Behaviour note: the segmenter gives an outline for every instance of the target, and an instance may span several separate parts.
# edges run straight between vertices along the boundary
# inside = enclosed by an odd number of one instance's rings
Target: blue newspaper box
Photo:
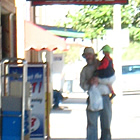
[[[21,112],[13,111],[3,111],[2,124],[2,140],[21,140]]]

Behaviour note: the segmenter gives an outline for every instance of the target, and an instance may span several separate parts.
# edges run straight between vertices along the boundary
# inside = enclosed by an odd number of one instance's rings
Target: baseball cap
[[[82,55],[85,59],[85,55],[89,53],[91,54],[95,54],[94,49],[91,47],[86,47],[84,50],[83,54]]]
[[[108,45],[104,45],[106,46],[103,46],[101,50],[103,50],[105,52],[112,53],[113,51],[113,49]]]

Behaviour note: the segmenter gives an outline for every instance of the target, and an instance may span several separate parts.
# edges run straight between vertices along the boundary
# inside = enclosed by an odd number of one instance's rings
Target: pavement
[[[64,101],[59,105],[65,109],[61,110],[52,110],[50,116],[50,132],[51,140],[86,140],[86,128],[87,124],[86,115],[86,102],[87,94],[85,93],[72,93],[68,94],[68,99]],[[139,94],[133,95],[134,94],[130,95],[122,95],[116,96],[112,103],[112,112],[113,110],[111,129],[112,136],[112,140],[140,140],[140,96]],[[98,129],[99,134],[98,135],[100,139],[100,124],[99,126],[99,131]]]

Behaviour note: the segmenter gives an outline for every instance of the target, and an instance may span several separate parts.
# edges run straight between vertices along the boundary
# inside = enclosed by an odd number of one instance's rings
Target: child
[[[104,45],[106,46],[103,46],[101,50],[102,50],[104,55],[105,55],[103,59],[102,59],[100,64],[98,68],[97,69],[96,74],[99,78],[99,83],[103,84],[107,84],[112,94],[110,98],[111,99],[112,99],[117,95],[114,93],[114,89],[113,91],[112,85],[116,78],[115,77],[115,71],[113,67],[112,57],[111,59],[110,54],[111,53],[113,52],[112,48],[108,45]]]

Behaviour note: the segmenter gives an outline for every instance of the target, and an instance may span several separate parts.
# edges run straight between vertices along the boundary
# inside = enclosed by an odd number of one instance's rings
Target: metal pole
[[[13,22],[14,15],[12,12],[9,16],[9,31],[10,45],[10,57],[13,58],[14,56],[14,41],[13,30],[14,30],[13,27],[14,29]]]
[[[120,31],[121,29],[121,5],[117,4],[115,6],[114,4],[113,13],[113,30],[116,31]]]
[[[1,2],[3,0],[0,0],[0,61],[2,58],[2,33],[1,20],[1,11],[2,7]]]
[[[2,63],[0,63],[0,140],[3,138],[1,138],[2,136],[2,79],[1,74],[2,76],[1,71],[2,67]]]
[[[115,91],[119,93],[119,95],[122,91],[121,92],[121,87],[119,86],[121,83],[121,76],[122,72],[121,67],[122,51],[120,38],[121,32],[121,5],[117,4],[118,5],[114,5],[113,14],[113,23],[114,39],[114,45],[113,58],[115,70],[116,76],[116,86],[115,86],[117,91]],[[120,87],[117,87],[118,86]]]
[[[23,61],[23,80],[22,78],[23,82],[22,80],[23,84],[23,85],[22,89],[23,87],[22,92],[23,90],[22,97],[22,120],[21,133],[21,140],[24,140],[24,129],[25,115],[25,97],[26,91],[27,77],[27,62],[25,61]]]

